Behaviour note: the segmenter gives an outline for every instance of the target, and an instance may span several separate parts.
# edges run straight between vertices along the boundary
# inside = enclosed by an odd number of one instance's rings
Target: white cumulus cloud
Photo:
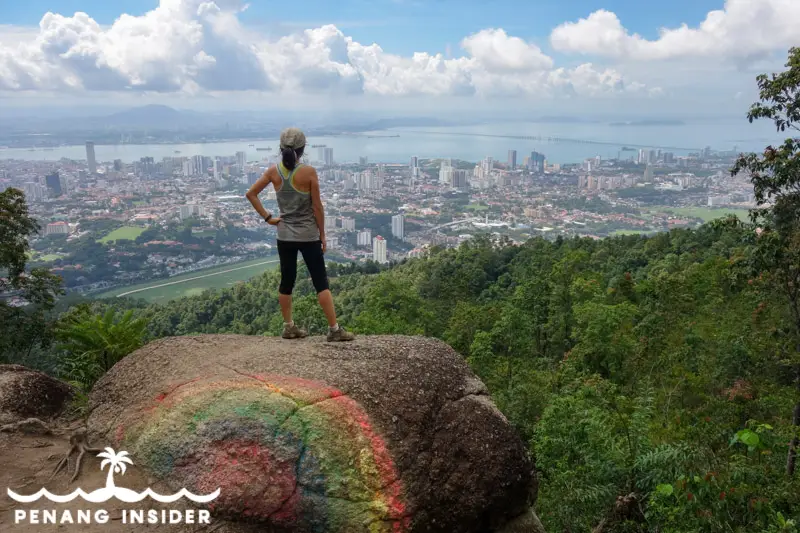
[[[69,16],[49,12],[43,16],[37,31],[16,31],[19,40],[1,38],[3,32],[15,31],[13,27],[0,26],[0,91],[101,91],[209,93],[231,91],[262,91],[280,94],[364,94],[388,96],[423,95],[590,95],[651,91],[639,82],[627,82],[618,71],[588,63],[572,68],[559,68],[538,46],[497,28],[485,29],[461,40],[462,55],[419,52],[406,56],[387,53],[377,44],[361,44],[331,24],[271,40],[240,23],[239,14],[248,6],[237,0],[162,0],[156,8],[140,16],[122,15],[108,27],[101,26],[88,14],[79,12]]]
[[[553,48],[559,51],[638,60],[652,60],[694,57],[708,57],[741,61],[759,58],[798,44],[797,29],[800,24],[800,0],[726,0],[723,10],[710,11],[697,28],[690,28],[686,23],[675,29],[662,28],[658,39],[649,40],[627,30],[615,13],[601,9],[576,22],[568,22],[559,26],[552,31],[550,41]]]

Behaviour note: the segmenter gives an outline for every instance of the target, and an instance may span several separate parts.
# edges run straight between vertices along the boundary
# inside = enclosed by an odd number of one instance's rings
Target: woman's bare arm
[[[264,207],[259,198],[259,194],[272,182],[268,176],[269,170],[267,170],[251,187],[246,193],[246,197],[261,217],[265,219],[271,215]],[[270,224],[275,225],[280,222],[280,218],[273,218],[269,220]]]
[[[320,234],[320,238],[323,245],[323,253],[326,249],[325,224],[324,208],[322,203],[318,177],[316,171],[312,168],[311,178],[310,183],[312,199],[312,205],[315,217]]]

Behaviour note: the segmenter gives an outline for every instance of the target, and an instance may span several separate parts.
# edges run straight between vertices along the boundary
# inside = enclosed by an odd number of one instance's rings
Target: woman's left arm
[[[259,198],[259,194],[272,182],[268,176],[268,169],[251,187],[246,193],[246,197],[255,209],[263,219],[267,220],[269,224],[276,225],[280,222],[281,218],[270,218],[271,214],[264,207]]]

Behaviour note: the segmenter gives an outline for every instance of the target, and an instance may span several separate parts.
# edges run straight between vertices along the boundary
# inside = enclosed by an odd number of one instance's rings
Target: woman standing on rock
[[[276,166],[271,166],[246,194],[248,200],[267,223],[277,227],[277,247],[280,261],[281,277],[279,292],[279,300],[284,322],[283,339],[305,338],[308,334],[296,325],[292,319],[292,294],[296,279],[298,250],[302,255],[318,295],[318,300],[329,323],[328,342],[353,341],[354,335],[338,325],[332,295],[329,288],[324,255],[326,248],[323,206],[321,200],[318,176],[314,168],[300,162],[306,143],[305,135],[298,128],[288,128],[282,132],[280,138],[281,160]],[[263,206],[257,196],[271,183],[276,190],[277,202],[281,213],[280,217],[273,217]]]

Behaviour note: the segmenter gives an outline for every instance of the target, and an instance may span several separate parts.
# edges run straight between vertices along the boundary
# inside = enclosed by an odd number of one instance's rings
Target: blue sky
[[[407,55],[417,51],[444,52],[449,43],[456,55],[458,44],[463,38],[484,28],[497,27],[515,35],[534,42],[544,49],[548,48],[547,38],[552,29],[566,21],[577,20],[599,9],[614,11],[630,31],[651,39],[657,38],[659,27],[676,27],[683,23],[694,26],[701,22],[710,10],[723,8],[721,0],[674,0],[667,2],[644,0],[327,0],[311,0],[300,3],[303,9],[293,9],[285,2],[250,0],[249,7],[240,17],[245,23],[288,31],[301,27],[306,28],[332,23],[361,43],[377,42],[388,52]],[[101,24],[110,24],[122,14],[141,15],[157,6],[158,0],[4,0],[0,9],[0,23],[31,26],[38,24],[43,14],[49,11],[70,15],[77,11],[86,12]]]
[[[466,109],[539,109],[548,114],[626,111],[632,113],[737,113],[757,96],[755,75],[782,69],[788,47],[799,43],[800,0],[419,0],[309,0],[297,3],[257,0],[115,0],[0,0],[0,104],[84,101],[175,103],[185,106],[260,104],[266,95],[286,106],[365,106],[439,109],[445,105]],[[60,16],[43,18],[48,11]]]

